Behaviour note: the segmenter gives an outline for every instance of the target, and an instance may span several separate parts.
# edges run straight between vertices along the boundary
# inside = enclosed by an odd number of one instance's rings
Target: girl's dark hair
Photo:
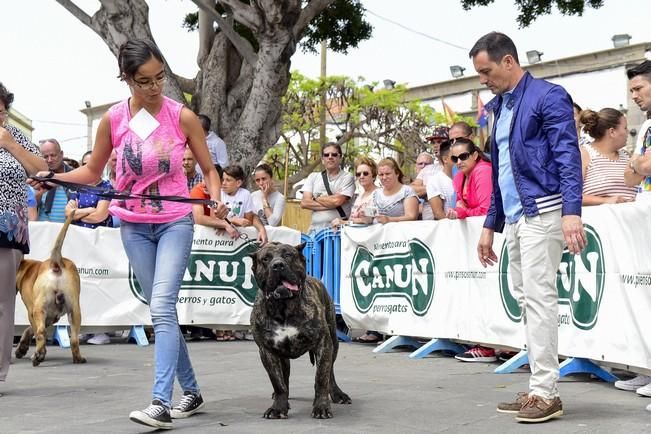
[[[243,183],[247,180],[246,179],[245,173],[242,167],[238,165],[228,165],[223,171],[223,173],[228,175],[237,180],[241,180]]]
[[[268,164],[266,163],[262,163],[255,168],[254,172],[261,171],[263,171],[268,174],[270,178],[273,178],[273,171],[272,167]]]
[[[378,168],[382,166],[386,166],[391,167],[398,177],[398,181],[403,184],[404,174],[399,165],[395,159],[391,157],[388,157],[381,160],[377,163]]]
[[[5,107],[6,110],[9,110],[12,103],[13,103],[14,99],[14,94],[8,91],[4,85],[0,82],[0,99]]]
[[[490,160],[478,146],[474,142],[469,139],[461,137],[451,141],[451,148],[458,146],[465,146],[466,151],[471,154],[477,152],[479,157],[478,160],[482,160],[490,163]]]
[[[152,41],[140,39],[134,39],[126,42],[120,46],[118,56],[118,62],[120,73],[119,78],[123,80],[125,78],[133,78],[139,67],[148,61],[153,57],[165,65],[166,63],[162,54],[158,47]]]
[[[604,137],[608,129],[612,128],[616,128],[624,115],[620,111],[613,108],[604,108],[598,112],[588,109],[584,110],[580,113],[579,120],[582,125],[584,130],[592,137],[598,140]]]

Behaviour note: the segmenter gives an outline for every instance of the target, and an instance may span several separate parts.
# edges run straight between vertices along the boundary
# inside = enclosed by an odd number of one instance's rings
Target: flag
[[[487,127],[488,121],[488,115],[483,103],[478,93],[477,98],[477,112],[476,121],[479,126],[479,128],[483,129],[483,128]]]
[[[478,93],[477,96],[477,112],[476,121],[478,125],[479,130],[480,149],[485,150],[487,145],[486,144],[485,130],[488,125],[488,114],[486,109]]]
[[[441,98],[442,103],[444,112],[448,126],[451,126],[454,122],[454,118],[456,117],[456,113],[450,108],[444,100],[445,99]]]

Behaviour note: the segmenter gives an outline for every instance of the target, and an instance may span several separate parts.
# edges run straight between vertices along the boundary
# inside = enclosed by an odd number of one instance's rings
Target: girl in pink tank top
[[[166,69],[163,56],[153,42],[144,40],[130,40],[121,46],[118,57],[121,78],[130,88],[132,97],[110,108],[100,121],[95,144],[89,163],[66,174],[57,174],[56,178],[77,183],[94,184],[99,178],[114,148],[117,156],[115,189],[136,194],[163,196],[188,196],[186,179],[182,167],[182,157],[187,144],[201,167],[210,196],[217,204],[212,211],[217,218],[224,218],[229,210],[221,203],[221,182],[210,157],[201,125],[196,115],[180,104],[162,95]],[[113,200],[110,212],[121,219],[120,230],[124,248],[141,290],[141,295],[149,306],[155,337],[155,376],[151,404],[142,410],[133,411],[128,415],[132,421],[159,429],[172,427],[172,418],[185,418],[199,410],[204,404],[184,340],[179,328],[176,306],[181,283],[191,251],[194,225],[189,204],[146,199]],[[183,389],[183,397],[172,407],[172,394],[175,377]]]
[[[116,151],[117,159],[115,188],[120,191],[142,194],[188,196],[187,181],[182,165],[182,161],[187,139],[180,126],[180,119],[183,105],[163,96],[160,110],[153,118],[160,125],[144,139],[129,127],[133,117],[129,108],[130,99],[112,106],[109,110],[112,143]],[[177,220],[191,212],[191,205],[186,203],[133,199],[113,200],[109,211],[123,221],[141,223],[164,223]]]

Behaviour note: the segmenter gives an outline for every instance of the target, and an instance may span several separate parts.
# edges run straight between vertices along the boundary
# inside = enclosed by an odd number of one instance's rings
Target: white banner
[[[249,316],[257,290],[257,285],[251,271],[252,260],[247,256],[255,247],[256,231],[252,228],[241,228],[242,238],[238,239],[216,235],[214,230],[196,224],[192,251],[179,294],[177,307],[180,324],[215,325],[249,325]],[[81,294],[82,326],[116,326],[151,325],[149,311],[139,286],[134,277],[122,245],[119,229],[105,228],[89,229],[70,225],[62,250],[62,255],[74,261],[81,276]],[[31,253],[28,258],[40,260],[48,258],[55,239],[62,225],[42,222],[30,222]],[[270,240],[295,245],[300,244],[301,232],[284,227],[266,227]],[[15,325],[21,326],[29,324],[25,306],[17,297]],[[67,318],[62,318],[58,324],[67,324]]]
[[[352,264],[341,270],[341,309],[347,322],[355,328],[378,330],[386,334],[456,339],[490,345],[524,348],[525,342],[521,313],[512,292],[503,235],[495,234],[494,247],[500,263],[484,270],[477,258],[476,248],[484,218],[476,217],[465,220],[451,220],[374,225],[366,228],[345,228],[342,234],[342,264]],[[637,203],[595,206],[582,209],[589,243],[580,256],[572,256],[565,250],[557,275],[557,287],[559,295],[559,354],[598,360],[651,369],[651,340],[647,336],[651,327],[651,221],[651,203]]]

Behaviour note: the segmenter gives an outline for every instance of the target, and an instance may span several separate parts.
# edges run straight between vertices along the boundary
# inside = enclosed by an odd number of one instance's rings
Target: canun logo
[[[252,273],[252,260],[248,255],[256,249],[253,243],[244,243],[231,252],[192,251],[189,259],[188,266],[185,271],[180,291],[191,289],[193,290],[228,291],[235,293],[247,306],[252,306],[258,289],[256,282]],[[142,290],[129,265],[129,280],[130,288],[134,296],[143,303],[147,304]]]
[[[433,297],[435,281],[435,266],[433,257],[428,247],[416,238],[406,242],[408,250],[403,253],[393,253],[374,256],[369,250],[362,246],[357,247],[352,263],[353,283],[353,296],[357,309],[363,313],[369,310],[378,297],[403,297],[409,302],[415,314],[421,316],[427,312]]]
[[[580,256],[571,255],[565,248],[557,274],[556,281],[559,304],[569,305],[573,323],[576,327],[586,330],[593,328],[597,321],[604,288],[605,274],[604,256],[601,241],[596,231],[589,225],[584,225],[588,243]],[[512,321],[519,322],[522,317],[522,312],[514,295],[511,280],[508,273],[509,263],[506,241],[501,250],[499,266],[500,277],[499,282],[501,298],[506,313]]]

